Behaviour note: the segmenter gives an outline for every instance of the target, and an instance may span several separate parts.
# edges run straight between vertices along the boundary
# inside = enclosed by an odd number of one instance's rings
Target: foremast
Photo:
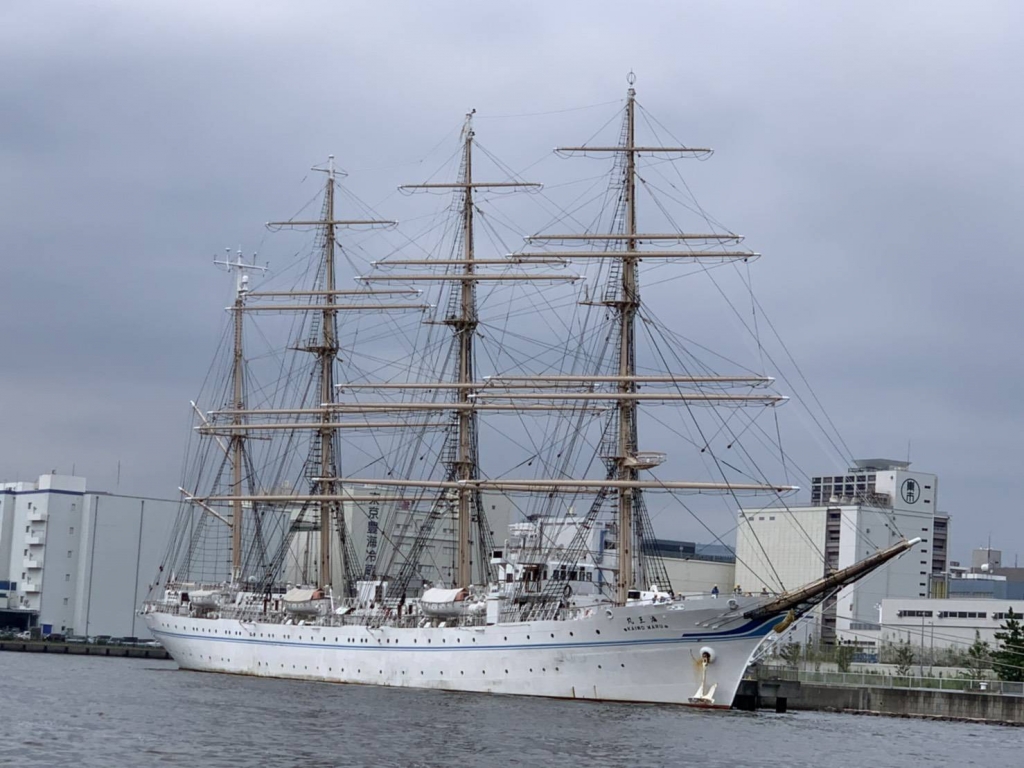
[[[560,147],[556,151],[568,154],[612,154],[622,159],[621,216],[618,231],[599,234],[541,234],[526,239],[530,242],[569,243],[573,242],[598,244],[593,251],[553,252],[572,260],[610,259],[615,261],[603,299],[591,302],[609,307],[615,314],[614,322],[618,330],[615,402],[602,446],[608,474],[608,489],[617,492],[617,569],[615,599],[618,604],[626,604],[631,590],[650,586],[636,583],[642,552],[638,552],[639,536],[647,533],[637,524],[644,518],[643,487],[657,488],[658,484],[639,480],[639,469],[651,469],[663,460],[639,451],[637,415],[639,402],[647,397],[659,397],[639,393],[636,363],[636,321],[641,305],[638,265],[641,259],[702,260],[725,261],[754,259],[758,254],[743,250],[695,251],[689,242],[718,243],[739,242],[742,237],[727,233],[641,233],[638,228],[637,203],[637,158],[642,154],[700,155],[712,153],[708,148],[643,146],[636,143],[636,104],[635,76],[630,72],[621,142],[618,146],[588,146]],[[724,400],[774,403],[785,398],[732,395],[686,394],[679,391],[667,395],[665,399],[704,401]],[[688,245],[686,249],[645,251],[640,248],[645,241],[677,242]],[[728,491],[740,490],[742,485],[725,482],[692,485]],[[773,487],[766,485],[756,489],[779,492],[793,489],[785,486]],[[672,377],[679,387],[690,377]],[[722,381],[742,382],[742,378],[722,377]],[[608,377],[587,377],[593,381]]]

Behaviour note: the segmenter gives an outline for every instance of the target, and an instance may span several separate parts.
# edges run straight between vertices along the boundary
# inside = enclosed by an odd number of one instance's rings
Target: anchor
[[[714,695],[717,689],[717,682],[708,689],[707,678],[707,668],[714,660],[714,650],[706,646],[700,649],[700,660],[702,672],[701,686],[694,695],[689,699],[689,703],[707,706],[714,705]]]

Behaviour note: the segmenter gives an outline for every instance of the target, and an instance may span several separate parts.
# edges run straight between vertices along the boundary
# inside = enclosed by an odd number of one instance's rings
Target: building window
[[[68,601],[69,601],[67,597],[66,597],[64,598],[63,599],[63,605],[68,605]]]
[[[70,574],[66,574],[65,577],[65,581],[68,582],[70,581]]]
[[[73,526],[70,526],[69,529],[69,535],[74,535],[75,530]]]
[[[71,558],[72,556],[72,550],[68,550],[67,555],[68,558]]]

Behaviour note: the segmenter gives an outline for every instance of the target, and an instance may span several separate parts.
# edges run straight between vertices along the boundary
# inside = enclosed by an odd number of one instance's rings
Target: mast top
[[[226,254],[224,260],[214,260],[214,264],[225,267],[228,272],[234,272],[236,275],[236,291],[239,297],[242,297],[249,292],[249,279],[247,271],[258,271],[264,273],[268,271],[269,266],[260,266],[255,263],[256,253],[253,254],[253,263],[249,264],[244,261],[241,248],[239,248],[236,257],[235,261],[231,261]],[[225,248],[225,253],[230,254],[231,248]]]
[[[627,76],[627,82],[629,86],[628,93],[629,98],[632,99],[635,95],[635,91],[634,87],[636,80],[636,75],[631,69]]]

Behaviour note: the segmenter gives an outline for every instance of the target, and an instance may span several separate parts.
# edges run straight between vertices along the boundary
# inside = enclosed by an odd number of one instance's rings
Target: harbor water
[[[602,768],[606,766],[702,766],[709,768],[748,766],[866,767],[1005,766],[1018,764],[1024,748],[1024,728],[821,713],[702,712],[675,707],[590,703],[258,679],[179,671],[172,661],[0,653],[0,716],[4,736],[0,741],[0,765],[126,768],[140,766],[231,766],[300,766],[304,768],[372,766],[469,768],[479,766],[550,768]]]

